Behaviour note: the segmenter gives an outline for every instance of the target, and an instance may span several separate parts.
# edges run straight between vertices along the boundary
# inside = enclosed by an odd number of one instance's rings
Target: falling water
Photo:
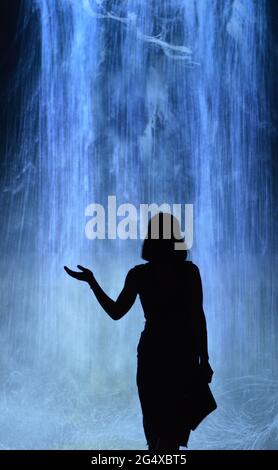
[[[267,11],[265,1],[241,0],[165,0],[161,1],[117,0],[31,0],[23,5],[21,56],[13,86],[17,94],[19,120],[10,112],[7,129],[17,126],[16,148],[10,144],[6,150],[7,170],[3,178],[2,206],[7,219],[2,238],[4,279],[0,290],[4,309],[0,338],[2,350],[1,369],[4,384],[1,411],[6,420],[0,438],[2,447],[31,447],[144,448],[144,440],[135,386],[136,347],[144,317],[138,303],[124,319],[115,323],[101,311],[87,286],[79,284],[65,275],[62,266],[82,264],[91,267],[99,281],[111,296],[117,296],[129,268],[140,262],[140,241],[88,240],[85,236],[85,207],[94,201],[106,206],[108,195],[116,195],[118,203],[194,204],[194,244],[190,255],[200,268],[203,280],[205,309],[208,323],[211,362],[215,370],[215,391],[219,406],[215,414],[192,439],[192,446],[206,448],[261,448],[278,445],[273,436],[277,411],[253,416],[249,401],[256,400],[262,406],[260,390],[272,400],[277,377],[272,379],[277,355],[274,309],[274,270],[271,266],[271,197],[268,100],[266,74]],[[261,436],[260,429],[265,429],[266,418],[273,424],[270,433]],[[223,442],[217,441],[228,426],[232,427]],[[44,430],[39,429],[41,418],[45,424]],[[241,440],[239,432],[250,437]]]

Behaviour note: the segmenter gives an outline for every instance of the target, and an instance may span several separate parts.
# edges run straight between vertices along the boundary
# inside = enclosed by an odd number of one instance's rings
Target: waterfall
[[[32,0],[23,4],[21,58],[15,78],[20,114],[19,124],[12,112],[8,119],[9,127],[17,126],[17,147],[9,146],[6,152],[8,170],[4,176],[2,204],[8,222],[3,230],[3,270],[6,274],[1,291],[5,310],[0,338],[4,352],[1,366],[9,387],[17,386],[32,376],[42,383],[57,382],[56,396],[80,392],[80,387],[85,388],[88,408],[91,394],[103,394],[109,401],[109,389],[135,393],[136,344],[143,326],[143,315],[138,300],[132,311],[119,322],[112,322],[98,306],[89,288],[67,277],[63,269],[64,264],[74,268],[78,264],[90,267],[105,290],[115,298],[122,287],[127,270],[140,262],[141,240],[88,240],[85,235],[85,208],[94,201],[106,207],[108,195],[115,195],[118,203],[194,204],[194,239],[190,257],[200,268],[203,281],[204,303],[208,326],[210,355],[219,387],[227,379],[273,372],[277,353],[274,310],[274,270],[271,266],[271,159],[268,134],[269,108],[267,89],[267,10],[265,0],[186,0],[143,1],[139,0]],[[43,441],[53,448],[53,441],[31,439],[35,448]],[[90,431],[82,445],[90,445]],[[64,445],[74,446],[72,436]],[[208,445],[217,448],[213,438]]]

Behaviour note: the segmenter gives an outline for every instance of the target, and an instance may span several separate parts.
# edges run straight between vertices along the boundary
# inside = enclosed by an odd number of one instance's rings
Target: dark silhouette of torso
[[[191,426],[188,393],[192,395],[198,374],[200,357],[208,360],[206,324],[202,306],[202,287],[198,267],[192,263],[187,261],[171,259],[160,261],[156,261],[136,266],[128,273],[127,279],[130,295],[139,294],[146,320],[144,329],[141,335],[137,350],[138,365],[137,372],[137,385],[142,408],[144,429],[149,443],[155,440],[158,434],[167,440],[174,436],[180,444],[186,445]]]

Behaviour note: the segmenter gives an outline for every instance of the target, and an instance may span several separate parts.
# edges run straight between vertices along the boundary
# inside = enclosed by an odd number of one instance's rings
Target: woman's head
[[[148,261],[157,261],[167,259],[185,260],[187,256],[187,252],[183,237],[181,236],[180,229],[180,225],[178,219],[171,214],[160,212],[150,219],[148,226],[148,230],[147,235],[143,243],[142,252],[142,258]]]

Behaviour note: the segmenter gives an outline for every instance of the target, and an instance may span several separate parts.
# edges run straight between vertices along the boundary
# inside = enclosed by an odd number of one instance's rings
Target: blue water
[[[1,330],[0,448],[144,448],[145,444],[135,386],[136,347],[143,322],[139,301],[124,319],[115,323],[101,311],[87,286],[79,284],[64,274],[63,264],[89,266],[108,293],[116,297],[123,283],[127,269],[140,262],[140,241],[87,240],[85,236],[85,207],[92,202],[106,204],[108,195],[116,195],[118,203],[192,203],[194,207],[194,243],[189,257],[199,265],[203,281],[204,301],[209,333],[209,351],[215,374],[214,389],[219,409],[193,434],[191,448],[277,448],[277,397],[275,309],[278,294],[275,290],[275,268],[271,262],[272,207],[270,178],[269,109],[267,90],[267,13],[265,1],[239,0],[171,0],[154,1],[30,0],[24,2],[21,17],[21,59],[13,82],[21,101],[17,146],[8,146],[1,202],[6,222],[2,239]],[[13,127],[15,117],[10,112],[7,125]]]

